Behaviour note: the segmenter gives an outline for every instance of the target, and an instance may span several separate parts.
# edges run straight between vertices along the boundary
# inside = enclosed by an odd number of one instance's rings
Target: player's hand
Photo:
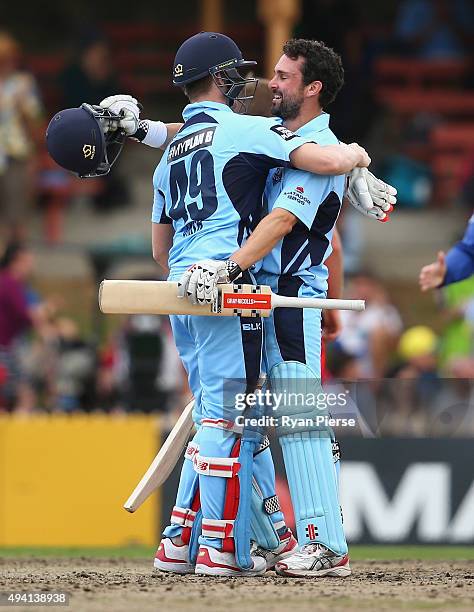
[[[371,159],[366,150],[362,147],[356,143],[350,143],[348,146],[352,148],[357,154],[359,160],[356,167],[366,167],[370,165]]]
[[[224,261],[208,260],[204,260],[198,262],[193,265],[183,274],[178,282],[178,297],[181,298],[187,297],[193,305],[214,304],[218,296],[217,283],[229,283],[236,279],[241,273],[240,267],[231,260]]]
[[[121,116],[118,126],[124,130],[128,136],[132,135],[138,130],[140,111],[140,106],[137,100],[132,96],[125,94],[118,94],[120,95],[109,96],[100,102],[101,107],[109,110],[115,114]]]
[[[323,310],[322,313],[323,322],[322,331],[322,337],[327,341],[333,341],[338,337],[342,330],[342,323],[340,313],[338,310]]]
[[[420,272],[419,281],[420,287],[422,291],[427,291],[439,287],[443,282],[446,276],[447,268],[445,257],[446,257],[444,251],[438,252],[437,261],[423,267]]]
[[[383,181],[374,176],[367,168],[355,168],[348,176],[348,181],[346,195],[350,203],[362,214],[379,221],[386,222],[389,220],[389,216],[397,200],[396,198],[397,190]]]

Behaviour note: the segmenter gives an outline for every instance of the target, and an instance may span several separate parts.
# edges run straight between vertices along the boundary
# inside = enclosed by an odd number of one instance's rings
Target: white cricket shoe
[[[280,544],[277,548],[269,550],[258,546],[254,543],[251,551],[251,555],[256,555],[265,559],[266,563],[266,569],[268,570],[273,569],[278,562],[294,554],[298,548],[298,544],[291,531],[288,529],[287,533],[282,538]]]
[[[331,577],[348,577],[351,573],[348,555],[338,555],[333,552],[323,545],[310,543],[302,547],[299,551],[276,564],[275,569],[278,574],[283,576],[298,577],[322,577],[326,576]]]
[[[180,574],[194,573],[194,565],[189,562],[189,546],[186,544],[176,544],[169,538],[164,538],[160,543],[154,558],[154,567],[162,571]]]
[[[251,557],[253,561],[253,567],[247,570],[243,570],[237,565],[234,553],[228,552],[224,552],[208,546],[201,545],[198,552],[197,561],[195,568],[195,573],[200,575],[223,576],[254,576],[263,575],[266,571],[266,562],[264,558],[255,555],[251,552]]]

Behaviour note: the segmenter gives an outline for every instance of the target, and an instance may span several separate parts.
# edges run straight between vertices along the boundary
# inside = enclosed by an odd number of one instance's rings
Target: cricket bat
[[[177,282],[163,281],[113,280],[102,280],[99,291],[99,305],[102,312],[108,314],[178,314],[182,315],[268,317],[274,308],[283,307],[298,308],[338,309],[362,311],[365,307],[365,301],[359,300],[325,299],[316,298],[280,296],[272,292],[269,286],[244,284],[223,284],[218,286],[218,296],[215,304],[193,305],[187,298],[177,298]]]
[[[123,508],[131,513],[135,512],[158,487],[165,482],[175,466],[191,433],[193,426],[192,412],[194,405],[194,400],[187,404],[183,411],[155,458],[132,493],[123,506]]]

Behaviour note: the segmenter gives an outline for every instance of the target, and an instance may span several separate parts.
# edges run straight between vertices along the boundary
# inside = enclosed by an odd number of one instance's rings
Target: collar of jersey
[[[310,137],[314,132],[318,132],[323,131],[329,128],[329,123],[330,115],[324,112],[299,128],[296,133],[301,136]]]
[[[183,118],[187,120],[196,114],[200,113],[206,110],[215,110],[233,112],[231,108],[225,104],[217,102],[209,101],[200,102],[189,104],[183,109]]]

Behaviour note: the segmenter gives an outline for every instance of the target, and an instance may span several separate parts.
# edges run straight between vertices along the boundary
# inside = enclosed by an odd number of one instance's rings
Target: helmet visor
[[[121,153],[125,141],[126,135],[125,131],[119,127],[120,116],[115,114],[108,110],[96,105],[82,104],[81,106],[93,116],[100,125],[104,140],[104,148],[103,157],[100,162],[94,170],[86,174],[81,174],[79,178],[91,178],[101,176],[108,174]]]
[[[249,68],[254,66],[257,62],[240,60],[231,60],[233,61],[218,65],[210,69],[210,73],[213,77],[214,81],[221,91],[230,101],[230,106],[236,106],[235,110],[240,113],[245,113],[250,102],[254,96],[258,82],[257,78],[248,75]]]

